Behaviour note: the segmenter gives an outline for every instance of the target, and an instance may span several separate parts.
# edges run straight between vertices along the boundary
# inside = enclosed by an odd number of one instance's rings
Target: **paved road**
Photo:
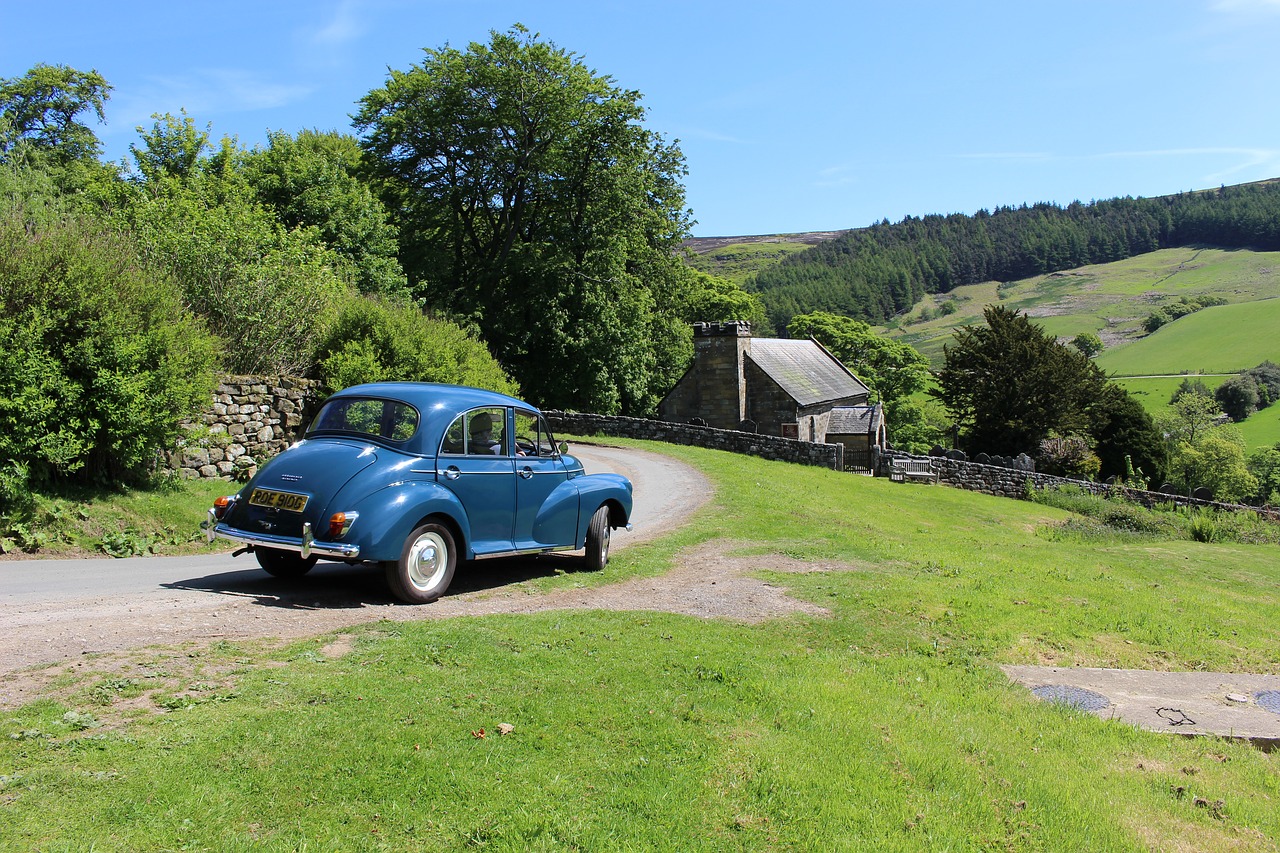
[[[69,660],[86,653],[225,636],[304,636],[375,618],[402,618],[408,607],[391,599],[379,570],[321,562],[302,582],[281,582],[262,573],[251,555],[234,558],[228,554],[122,559],[0,561],[0,673],[35,664]],[[635,450],[577,444],[570,450],[592,471],[614,471],[628,476],[635,484],[634,530],[615,532],[612,543],[614,550],[661,535],[678,525],[710,496],[710,487],[700,473],[666,456]],[[524,579],[577,568],[575,560],[564,556],[477,562],[484,570],[460,573],[449,596],[496,591]]]

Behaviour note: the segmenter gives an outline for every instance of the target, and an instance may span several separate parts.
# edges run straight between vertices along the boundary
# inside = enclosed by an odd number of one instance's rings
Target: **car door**
[[[516,479],[507,428],[507,409],[503,407],[484,407],[460,414],[447,431],[438,458],[438,481],[456,494],[465,511],[470,526],[471,548],[477,556],[512,551],[516,493]]]
[[[539,413],[515,408],[513,412],[516,485],[515,545],[519,551],[552,547],[561,548],[574,545],[577,534],[578,504],[576,491],[565,486],[568,476],[545,420]]]

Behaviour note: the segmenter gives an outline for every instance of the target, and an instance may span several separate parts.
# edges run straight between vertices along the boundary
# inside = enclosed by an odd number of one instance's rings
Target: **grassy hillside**
[[[660,575],[678,561],[735,560],[761,589],[782,590],[820,610],[757,623],[646,612],[575,611],[380,623],[349,631],[339,657],[325,652],[332,637],[285,646],[232,643],[137,651],[133,669],[90,656],[56,682],[56,696],[0,714],[7,737],[0,739],[0,846],[5,849],[434,850],[496,849],[935,850],[1270,850],[1280,836],[1274,760],[1241,743],[1151,733],[1039,701],[1001,675],[999,663],[1280,673],[1280,552],[1274,546],[1222,545],[1097,531],[1062,510],[939,487],[910,486],[704,450],[650,445],[702,467],[718,488],[717,498],[690,526],[658,542],[620,551],[602,574],[549,573],[522,585],[528,593]]]
[[[1194,248],[1165,249],[1106,265],[1094,265],[998,285],[992,282],[958,288],[951,293],[928,297],[887,331],[911,344],[939,366],[943,347],[958,326],[979,322],[985,305],[999,303],[1023,311],[1057,337],[1069,338],[1083,332],[1098,333],[1107,348],[1101,359],[1109,358],[1111,349],[1143,337],[1142,322],[1153,309],[1184,297],[1219,296],[1234,304],[1280,297],[1280,252]],[[1245,361],[1227,369],[1238,370],[1256,365],[1277,349],[1274,335],[1236,335],[1232,351]],[[1149,373],[1176,373],[1201,369],[1202,363],[1175,357],[1166,365],[1153,364]],[[917,322],[926,308],[935,308],[952,298],[958,302],[956,313],[926,322]],[[1220,341],[1222,325],[1213,323],[1199,327]],[[1165,333],[1199,316],[1194,314],[1160,330]]]
[[[1265,360],[1280,361],[1280,298],[1208,308],[1179,319],[1136,341],[1107,349],[1096,359],[1100,367],[1116,375],[1133,376],[1182,372],[1201,373],[1236,373],[1253,367]]]
[[[833,238],[844,232],[835,231],[743,237],[691,238],[684,243],[690,253],[686,259],[690,266],[703,272],[727,279],[741,285],[761,270],[779,262],[789,255],[804,251],[816,243]]]
[[[943,346],[952,340],[956,328],[980,322],[986,305],[1002,304],[1022,310],[1053,335],[1066,340],[1086,331],[1098,334],[1106,347],[1096,362],[1120,381],[1153,415],[1163,410],[1185,374],[1199,374],[1207,386],[1214,388],[1230,374],[1251,368],[1265,360],[1280,361],[1280,252],[1194,248],[1161,250],[1114,263],[1090,266],[1004,284],[992,282],[957,288],[949,294],[931,296],[884,331],[915,346],[936,367],[942,364]],[[1201,310],[1173,322],[1147,336],[1141,324],[1155,308],[1181,298],[1221,297],[1230,304]],[[1280,407],[1257,413],[1240,425],[1250,449],[1280,443]],[[935,313],[950,300],[955,312],[921,323],[922,314]]]

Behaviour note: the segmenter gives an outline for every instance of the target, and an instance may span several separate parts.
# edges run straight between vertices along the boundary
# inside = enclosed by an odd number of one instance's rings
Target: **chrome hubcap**
[[[409,579],[414,586],[420,589],[430,589],[440,582],[444,575],[448,561],[447,547],[440,536],[434,533],[427,533],[418,538],[411,548],[408,561]]]

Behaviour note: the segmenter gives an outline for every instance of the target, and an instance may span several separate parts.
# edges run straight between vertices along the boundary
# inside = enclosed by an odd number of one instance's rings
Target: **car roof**
[[[421,453],[434,454],[445,431],[460,412],[483,406],[512,406],[538,412],[537,408],[519,399],[493,391],[466,386],[419,382],[375,382],[348,387],[330,396],[329,400],[353,396],[387,398],[403,401],[415,407],[419,412],[421,419],[419,430],[406,449]]]

